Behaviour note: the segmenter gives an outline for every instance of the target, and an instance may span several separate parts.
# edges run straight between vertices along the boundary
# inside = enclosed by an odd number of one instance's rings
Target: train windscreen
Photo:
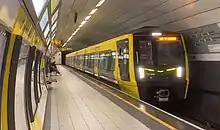
[[[149,37],[143,36],[136,36],[135,39],[135,45],[137,48],[137,53],[138,51],[137,57],[138,63],[139,65],[144,67],[159,66],[172,66],[179,65],[184,63],[184,50],[182,45],[181,40],[176,39],[176,40],[171,38],[177,38],[175,37],[162,37],[159,39],[153,39]]]
[[[182,45],[180,41],[158,41],[156,45],[156,64],[159,66],[169,65],[173,65],[182,64],[184,61],[183,49]]]

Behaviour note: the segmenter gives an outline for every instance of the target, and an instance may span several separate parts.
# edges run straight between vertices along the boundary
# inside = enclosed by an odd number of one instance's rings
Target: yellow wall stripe
[[[2,118],[1,116],[2,122],[2,130],[8,130],[8,113],[7,109],[8,105],[7,106],[8,102],[8,86],[10,81],[9,80],[10,72],[11,62],[13,50],[15,42],[16,36],[16,35],[11,34],[11,38],[10,39],[8,51],[7,56],[5,69],[4,76],[3,84],[2,95],[2,103],[1,108]]]
[[[43,124],[42,126],[43,123],[41,119],[38,115],[38,113],[36,113],[34,120],[35,121],[30,124],[31,126],[31,130],[42,130],[43,128]]]

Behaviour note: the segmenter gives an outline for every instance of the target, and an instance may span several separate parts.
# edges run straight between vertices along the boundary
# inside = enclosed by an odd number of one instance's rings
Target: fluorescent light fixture
[[[92,17],[90,15],[86,17],[85,20],[86,21],[90,19]]]
[[[70,41],[71,40],[73,36],[70,36],[67,41]]]
[[[92,10],[89,15],[93,15],[98,9],[96,8]]]
[[[88,21],[84,21],[80,24],[83,25]]]
[[[152,36],[161,36],[163,34],[159,32],[154,32],[153,31]]]
[[[75,32],[71,35],[73,36],[77,33]]]
[[[79,28],[83,27],[82,23],[79,27]]]
[[[93,9],[90,13],[85,19],[83,22],[82,20],[82,22],[79,26],[71,36],[70,38],[69,36],[69,38],[64,44],[62,47],[64,47],[71,39],[80,29],[80,28],[84,26],[84,24],[91,18],[91,14],[92,16],[98,9],[99,8],[94,8],[96,9]],[[105,1],[106,0],[100,0],[98,4],[97,3],[96,7],[100,7]]]
[[[77,28],[76,31],[79,31],[80,29],[81,28]]]
[[[139,70],[140,79],[143,79],[145,76],[145,72],[144,68],[140,67]]]
[[[182,77],[183,72],[183,68],[181,67],[177,67],[176,71],[177,69],[176,73],[177,72],[176,76],[180,78],[181,77]]]
[[[100,0],[96,6],[97,7],[103,6],[101,5],[106,1],[104,0]]]
[[[66,41],[62,47],[64,47],[67,43]]]

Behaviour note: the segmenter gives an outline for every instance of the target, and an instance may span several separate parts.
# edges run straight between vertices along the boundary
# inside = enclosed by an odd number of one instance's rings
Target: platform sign
[[[220,52],[220,44],[210,44],[212,45],[208,45],[209,52]]]
[[[35,11],[38,17],[39,17],[43,9],[43,8],[45,5],[47,1],[48,0],[32,0],[32,2],[34,6]]]
[[[42,31],[43,31],[48,21],[48,10],[46,9],[39,23]]]

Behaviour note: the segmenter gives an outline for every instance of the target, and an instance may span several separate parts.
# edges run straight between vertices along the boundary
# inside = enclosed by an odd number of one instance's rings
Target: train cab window
[[[137,43],[139,43],[139,49],[138,47],[139,57],[140,65],[145,65],[149,66],[153,65],[152,52],[153,52],[152,49],[152,42],[150,41],[145,40],[141,40]]]
[[[170,65],[179,64],[183,64],[184,60],[181,59],[184,59],[184,54],[182,49],[182,45],[180,41],[161,41],[159,42],[158,42],[157,46],[156,50],[157,49],[156,57],[157,65],[161,66],[164,65]]]

